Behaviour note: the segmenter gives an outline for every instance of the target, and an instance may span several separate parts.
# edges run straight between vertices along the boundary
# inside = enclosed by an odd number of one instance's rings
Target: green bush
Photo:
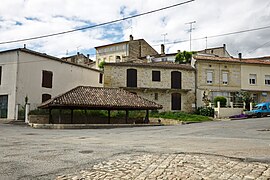
[[[209,117],[203,116],[201,115],[191,114],[183,112],[172,112],[168,111],[170,112],[164,112],[158,113],[152,112],[154,113],[150,113],[150,117],[161,118],[169,119],[173,119],[181,121],[192,122],[190,121],[195,122],[208,121],[210,120]]]
[[[217,102],[220,101],[220,105],[221,107],[225,107],[227,103],[227,99],[225,97],[221,96],[217,96],[214,98],[214,103],[216,108],[217,106]]]
[[[198,109],[197,107],[196,114],[204,116],[213,117],[214,117],[214,109],[211,107],[199,107]]]

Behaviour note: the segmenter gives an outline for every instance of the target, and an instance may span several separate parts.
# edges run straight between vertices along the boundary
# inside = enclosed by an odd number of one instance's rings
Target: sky
[[[190,25],[187,23],[195,21],[192,25],[192,32],[191,51],[202,50],[206,48],[219,47],[225,44],[229,53],[236,58],[241,51],[243,58],[253,57],[270,56],[270,28],[261,30],[210,38],[213,36],[233,32],[270,26],[270,0],[196,0],[179,6],[123,21],[116,23],[66,34],[45,38],[13,43],[2,43],[4,42],[56,33],[84,27],[92,26],[146,12],[187,1],[188,0],[1,0],[0,13],[0,51],[16,48],[21,48],[26,44],[26,48],[59,57],[74,55],[78,52],[86,54],[90,54],[91,59],[95,58],[95,47],[112,43],[128,40],[131,33],[135,39],[144,39],[160,53],[160,44],[165,43],[166,53],[174,53],[178,50],[190,50]]]

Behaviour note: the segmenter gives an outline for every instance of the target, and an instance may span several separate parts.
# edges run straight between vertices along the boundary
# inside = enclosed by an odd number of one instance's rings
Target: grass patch
[[[186,122],[197,122],[210,121],[211,119],[209,117],[200,115],[186,113],[184,112],[163,112],[159,113],[155,112],[151,112],[153,113],[150,113],[150,117],[159,118],[169,119],[173,119]]]

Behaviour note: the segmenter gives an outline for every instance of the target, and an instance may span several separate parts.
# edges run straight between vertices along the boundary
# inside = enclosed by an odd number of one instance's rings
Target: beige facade
[[[204,105],[203,100],[203,94],[208,95],[209,100],[213,101],[214,97],[219,96],[223,96],[227,98],[227,103],[232,102],[236,102],[235,93],[241,91],[241,62],[227,59],[207,57],[201,56],[195,56],[197,75],[197,85],[196,83],[197,91],[197,106],[199,107]]]
[[[242,78],[241,85],[242,90],[249,91],[252,95],[255,102],[269,102],[270,100],[270,63],[268,64],[256,64],[252,63],[252,64],[245,63],[241,65],[241,74]]]
[[[194,110],[195,98],[195,72],[193,68],[189,65],[170,64],[148,63],[111,63],[105,65],[104,70],[104,87],[117,87],[123,88],[138,95],[162,105],[163,105],[162,111],[172,111],[172,97],[174,93],[180,94],[181,98],[181,111],[190,112]],[[127,73],[129,69],[134,69],[137,73],[137,83],[136,87],[128,87]],[[171,80],[172,78],[172,72],[177,72],[181,73],[181,79],[179,83],[181,84],[181,88],[179,89],[172,88]],[[160,81],[153,81],[153,72],[160,72]]]
[[[133,40],[133,37],[131,36],[129,41],[125,41],[117,43],[102,46],[96,47],[95,46],[96,52],[96,67],[98,67],[99,63],[103,61],[106,62],[110,63],[121,62],[125,62],[131,60],[137,59],[148,55],[154,55],[158,54],[155,49],[154,49],[143,39]]]
[[[222,96],[227,97],[227,103],[232,102],[237,103],[238,100],[235,93],[242,91],[246,91],[250,92],[253,97],[255,103],[270,101],[270,57],[254,58],[251,59],[233,58],[211,57],[207,56],[195,56],[191,63],[196,66],[197,74],[196,94],[197,96],[197,106],[203,106],[203,101],[202,101],[204,93],[208,94],[211,102],[215,96]]]

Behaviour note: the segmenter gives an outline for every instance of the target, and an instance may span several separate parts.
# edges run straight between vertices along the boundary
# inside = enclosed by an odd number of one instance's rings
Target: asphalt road
[[[97,163],[125,155],[136,153],[181,153],[185,152],[192,153],[198,153],[220,155],[230,157],[243,158],[249,161],[258,161],[270,164],[270,117],[263,118],[229,121],[209,122],[185,125],[152,127],[105,129],[62,130],[34,129],[28,126],[5,124],[0,124],[0,179],[54,179],[59,175],[77,171],[91,166]]]

